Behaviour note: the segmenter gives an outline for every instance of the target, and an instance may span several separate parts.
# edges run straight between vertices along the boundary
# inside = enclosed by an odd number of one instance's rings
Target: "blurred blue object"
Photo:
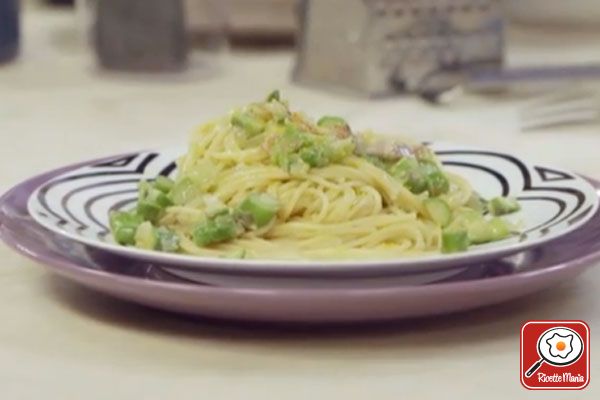
[[[0,0],[0,63],[12,60],[17,55],[19,46],[19,0]]]

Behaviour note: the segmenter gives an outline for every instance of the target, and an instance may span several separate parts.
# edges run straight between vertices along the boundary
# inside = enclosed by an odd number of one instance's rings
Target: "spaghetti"
[[[249,105],[202,126],[192,135],[188,152],[178,160],[177,177],[173,180],[161,176],[152,182],[142,182],[137,210],[111,214],[111,225],[116,242],[148,249],[180,252],[199,256],[283,259],[376,259],[415,255],[438,251],[450,252],[466,250],[469,244],[503,239],[510,234],[510,227],[503,219],[486,216],[490,203],[480,198],[463,178],[445,171],[432,152],[424,145],[389,140],[371,133],[354,134],[345,121],[336,117],[324,117],[315,123],[302,114],[290,111],[287,103],[274,93],[266,101]],[[497,215],[515,211],[519,207],[511,198],[493,198]]]

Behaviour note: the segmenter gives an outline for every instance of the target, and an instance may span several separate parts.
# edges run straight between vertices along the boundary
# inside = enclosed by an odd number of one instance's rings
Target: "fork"
[[[575,87],[565,90],[551,92],[528,102],[521,110],[519,114],[520,127],[522,131],[529,131],[556,126],[576,125],[597,122],[600,118],[600,102],[596,93],[588,89]]]
[[[521,130],[525,131],[554,126],[577,124],[593,122],[600,118],[600,102],[596,97],[596,93],[580,86],[582,82],[600,80],[600,64],[584,64],[582,65],[566,65],[515,67],[502,69],[486,68],[452,68],[435,72],[424,78],[419,87],[419,95],[429,103],[440,104],[446,103],[465,90],[472,92],[484,92],[495,91],[513,87],[544,87],[549,83],[554,85],[558,83],[569,84],[569,88],[561,91],[555,91],[537,98],[527,103],[520,113],[520,122]]]

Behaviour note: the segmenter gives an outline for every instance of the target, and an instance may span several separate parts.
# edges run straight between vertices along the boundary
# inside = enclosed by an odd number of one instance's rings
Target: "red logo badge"
[[[520,372],[522,385],[532,390],[549,389],[568,389],[575,390],[585,388],[589,382],[589,359],[590,355],[589,348],[589,327],[584,321],[554,321],[534,320],[526,323],[521,327],[520,350]]]

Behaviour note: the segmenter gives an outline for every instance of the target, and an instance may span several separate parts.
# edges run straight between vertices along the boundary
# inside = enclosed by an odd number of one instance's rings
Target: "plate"
[[[51,272],[95,290],[125,300],[173,312],[224,319],[296,323],[366,322],[436,315],[467,310],[515,299],[564,282],[578,275],[600,258],[600,216],[597,212],[584,226],[552,244],[521,252],[506,260],[497,260],[468,268],[462,273],[433,284],[414,286],[390,286],[385,288],[303,289],[262,288],[258,289],[213,286],[190,283],[165,271],[161,266],[141,260],[133,260],[81,244],[46,229],[35,223],[27,210],[26,201],[37,186],[69,170],[61,169],[29,180],[17,186],[0,198],[0,237],[12,248],[37,262],[45,265]]]
[[[131,208],[136,200],[138,182],[142,179],[152,179],[159,175],[173,176],[176,172],[175,160],[185,152],[185,148],[174,148],[161,151],[148,151],[130,154],[99,162],[91,162],[56,177],[40,186],[31,196],[28,202],[28,210],[35,220],[51,231],[87,245],[129,257],[148,261],[186,266],[208,273],[297,275],[390,274],[400,272],[420,272],[463,267],[468,264],[505,256],[555,239],[576,229],[592,217],[598,206],[598,197],[593,188],[586,180],[574,174],[554,168],[529,164],[512,155],[451,144],[438,143],[430,145],[448,169],[464,176],[483,197],[505,195],[516,196],[522,205],[522,211],[510,217],[523,225],[522,234],[502,241],[472,247],[468,252],[448,255],[432,254],[416,257],[400,257],[396,259],[365,261],[324,261],[240,260],[209,258],[144,250],[114,244],[108,228],[108,211]]]

